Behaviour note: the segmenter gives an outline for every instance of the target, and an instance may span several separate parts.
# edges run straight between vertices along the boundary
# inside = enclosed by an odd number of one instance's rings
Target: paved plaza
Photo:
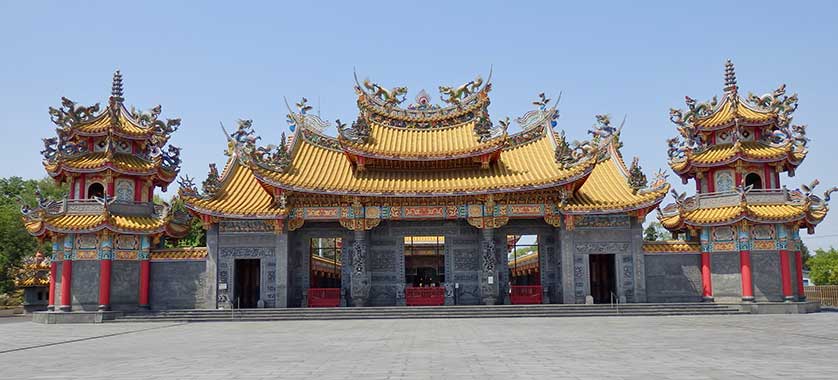
[[[735,378],[778,379],[835,379],[838,375],[838,312],[807,315],[764,315],[693,317],[645,317],[383,320],[263,322],[169,324],[159,323],[82,325],[40,325],[19,319],[0,324],[0,379],[278,379],[424,379],[428,378],[483,379],[539,378],[548,379],[728,379]]]

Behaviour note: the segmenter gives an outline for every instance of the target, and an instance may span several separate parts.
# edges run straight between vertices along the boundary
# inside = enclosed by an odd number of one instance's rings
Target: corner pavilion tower
[[[799,229],[806,229],[811,233],[828,212],[827,203],[834,188],[827,191],[822,198],[813,193],[817,180],[800,190],[789,190],[781,184],[780,174],[785,172],[792,176],[807,154],[806,126],[792,124],[792,113],[797,109],[798,95],[785,95],[785,85],[766,95],[744,97],[740,95],[733,64],[729,60],[725,66],[725,84],[723,97],[700,104],[690,97],[686,97],[687,111],[671,109],[670,118],[677,127],[680,136],[669,140],[669,164],[685,183],[694,179],[697,194],[691,197],[673,192],[677,202],[664,208],[659,218],[664,227],[676,234],[684,233],[688,241],[700,242],[702,295],[705,300],[741,301],[788,301],[805,299],[803,291]]]
[[[149,251],[163,234],[178,238],[188,231],[187,214],[176,218],[166,206],[153,204],[154,190],[158,187],[166,188],[176,177],[180,166],[179,149],[166,143],[180,124],[180,119],[159,120],[161,106],[144,113],[124,106],[122,76],[118,70],[113,76],[112,91],[107,106],[101,111],[98,104],[85,108],[64,97],[60,108],[50,108],[51,119],[56,126],[56,137],[44,139],[43,162],[46,171],[56,182],[69,184],[69,193],[64,200],[54,201],[40,198],[36,207],[23,206],[25,227],[34,236],[52,241],[53,247],[49,280],[49,309],[67,311],[148,308],[150,280]]]

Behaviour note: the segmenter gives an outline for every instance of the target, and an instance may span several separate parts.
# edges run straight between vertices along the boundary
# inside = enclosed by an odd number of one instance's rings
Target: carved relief
[[[370,271],[388,272],[393,271],[393,268],[395,268],[395,256],[394,252],[390,251],[371,251],[370,266]]]
[[[479,256],[477,253],[472,250],[464,249],[454,249],[454,264],[455,270],[459,271],[474,270],[479,270],[481,264],[478,262]]]
[[[580,228],[590,228],[613,227],[630,227],[630,218],[626,215],[585,215],[583,216],[578,216],[575,221],[575,227]]]
[[[274,227],[270,221],[262,220],[225,220],[219,222],[219,233],[246,233],[261,232],[265,233],[274,231]]]
[[[594,253],[620,253],[627,252],[629,249],[630,243],[608,242],[589,242],[587,243],[577,243],[575,247],[577,253],[583,253],[587,254]]]

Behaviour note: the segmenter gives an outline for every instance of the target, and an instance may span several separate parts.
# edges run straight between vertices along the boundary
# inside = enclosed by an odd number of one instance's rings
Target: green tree
[[[13,280],[22,259],[39,249],[46,254],[51,254],[51,245],[44,243],[40,243],[24,229],[20,207],[20,200],[32,207],[38,203],[35,194],[36,189],[40,188],[43,197],[56,200],[63,198],[67,193],[67,186],[57,186],[50,177],[39,180],[25,180],[19,177],[11,177],[9,178],[0,178],[0,294],[8,293],[13,290]]]
[[[811,269],[809,266],[809,260],[812,256],[807,246],[801,242],[801,246],[800,250],[802,259],[802,264],[803,268],[807,270]]]
[[[185,247],[199,247],[206,246],[206,233],[199,218],[192,217],[189,232],[183,238],[177,239],[166,239],[164,246],[168,248]],[[171,200],[171,206],[175,212],[188,212],[182,200],[178,196],[174,196]]]
[[[643,232],[643,239],[647,241],[651,241],[668,240],[672,239],[672,234],[662,226],[659,222],[654,221],[650,222]]]
[[[814,255],[809,259],[810,271],[810,276],[816,285],[838,285],[838,250],[831,247],[829,250],[817,249]]]

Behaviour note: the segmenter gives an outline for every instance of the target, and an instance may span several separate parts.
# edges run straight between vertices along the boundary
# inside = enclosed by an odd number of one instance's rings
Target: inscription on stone
[[[478,274],[476,273],[455,273],[454,276],[454,280],[457,282],[477,282],[478,280]]]
[[[219,252],[219,257],[251,258],[266,257],[275,255],[272,248],[221,248]]]
[[[260,232],[274,232],[274,227],[270,222],[262,220],[239,220],[235,221],[219,221],[219,233],[237,233]]]

